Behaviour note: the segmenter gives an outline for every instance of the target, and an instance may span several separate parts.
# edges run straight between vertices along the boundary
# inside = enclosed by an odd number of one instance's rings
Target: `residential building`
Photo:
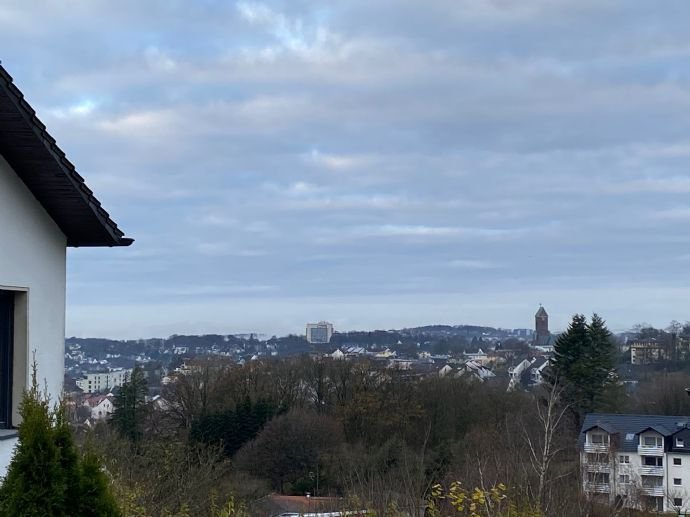
[[[334,331],[333,326],[330,322],[322,321],[321,322],[312,324],[311,322],[306,325],[306,338],[309,343],[318,344],[325,344],[329,343]]]
[[[634,340],[629,343],[630,355],[631,364],[637,365],[654,363],[666,359],[667,356],[665,347],[654,338],[643,340]]]
[[[0,255],[0,475],[4,475],[16,442],[16,426],[20,423],[19,406],[23,390],[30,386],[32,361],[36,364],[38,381],[56,401],[62,392],[64,365],[66,274],[66,247],[126,246],[132,243],[116,225],[40,121],[5,69],[0,65],[0,239],[3,251]]]
[[[465,358],[474,362],[481,365],[485,365],[489,362],[489,358],[486,352],[485,353],[480,347],[477,352],[466,352],[463,354]]]
[[[609,504],[657,511],[690,512],[690,416],[631,415],[619,414],[588,414],[585,418],[579,441],[581,463],[583,474],[583,490],[588,497]]]
[[[495,377],[495,375],[492,370],[486,367],[481,364],[471,360],[467,360],[457,365],[446,364],[438,370],[438,374],[440,377],[444,377],[448,376],[457,378],[464,377],[473,380],[484,382]]]
[[[546,358],[541,356],[530,359],[525,359],[513,367],[509,368],[509,380],[508,391],[512,391],[519,388],[530,388],[542,384],[544,380],[545,369],[550,365],[550,361]]]
[[[127,380],[132,373],[132,369],[116,369],[102,372],[89,373],[76,380],[77,386],[85,393],[97,393],[105,391],[109,391],[114,388],[122,386]]]
[[[328,355],[333,359],[338,360],[343,360],[345,357],[345,353],[339,348],[338,347],[335,351]]]
[[[83,403],[84,406],[89,408],[91,412],[91,420],[96,421],[105,419],[114,412],[114,402],[113,404],[114,397],[111,393],[107,395],[96,395],[86,398]]]

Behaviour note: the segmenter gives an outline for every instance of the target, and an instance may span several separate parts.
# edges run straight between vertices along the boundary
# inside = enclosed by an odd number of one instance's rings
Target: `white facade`
[[[309,343],[324,344],[329,343],[334,331],[333,325],[331,323],[324,321],[317,323],[308,323],[306,326],[306,338]]]
[[[24,389],[29,385],[32,362],[36,365],[37,381],[54,403],[61,395],[64,370],[66,268],[66,248],[84,246],[128,246],[134,242],[119,229],[40,121],[5,69],[0,64],[0,133],[3,137],[0,149],[0,476],[4,475],[16,442],[16,427],[21,423],[18,408]]]
[[[109,395],[105,396],[96,396],[96,398],[88,399],[83,404],[91,410],[91,420],[97,421],[105,419],[114,412],[113,395]]]
[[[654,363],[666,358],[666,352],[665,348],[654,340],[650,340],[646,341],[637,341],[631,342],[629,346],[630,354],[631,364],[636,365]]]
[[[96,393],[109,390],[113,388],[122,386],[131,375],[133,369],[120,369],[104,372],[90,373],[76,380],[76,385],[86,393]]]
[[[23,391],[30,379],[31,364],[35,357],[39,384],[46,385],[52,400],[57,400],[62,390],[64,361],[66,262],[66,237],[1,155],[0,157],[0,241],[2,245],[0,255],[0,290],[15,291],[12,406],[13,410],[12,425],[19,424],[18,407]],[[3,475],[17,439],[0,440],[0,475]]]
[[[476,353],[464,353],[465,358],[481,365],[486,365],[489,360],[488,355],[480,347]]]
[[[649,429],[639,434],[639,442],[634,451],[620,450],[615,437],[604,429],[595,428],[588,431],[581,452],[581,461],[583,473],[583,489],[588,496],[610,504],[622,504],[627,507],[663,511],[690,512],[690,442],[686,445],[677,437],[666,437],[653,429]],[[675,440],[674,445],[687,446],[688,450],[668,450],[668,439]]]

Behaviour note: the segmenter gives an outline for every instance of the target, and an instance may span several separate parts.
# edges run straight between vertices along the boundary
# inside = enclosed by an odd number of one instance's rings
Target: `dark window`
[[[641,476],[642,486],[645,488],[657,488],[663,486],[663,477],[659,476],[646,476]]]
[[[680,478],[674,478],[673,480],[673,484],[676,485],[682,485],[682,479]]]
[[[680,458],[673,458],[673,465],[679,466],[682,465],[682,459]]]
[[[12,383],[13,356],[12,351],[13,347],[14,293],[9,291],[0,291],[0,429],[6,429],[11,427],[12,403]]]
[[[663,466],[663,459],[662,457],[650,456],[643,456],[642,459],[642,465],[645,466]]]
[[[681,507],[683,504],[682,498],[674,498],[673,501],[673,505],[676,506]]]
[[[663,441],[662,437],[658,436],[644,436],[643,439],[643,445],[646,447],[662,447],[663,445]]]
[[[605,454],[589,453],[588,452],[586,456],[587,458],[587,463],[593,464],[594,463],[609,463],[609,456]]]
[[[595,484],[609,484],[609,473],[603,473],[587,472],[587,482]]]

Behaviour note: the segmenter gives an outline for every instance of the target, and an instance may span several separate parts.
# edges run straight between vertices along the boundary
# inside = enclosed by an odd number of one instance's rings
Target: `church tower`
[[[535,337],[537,342],[542,342],[543,340],[547,340],[550,335],[548,323],[548,315],[544,308],[540,305],[539,309],[535,315]]]

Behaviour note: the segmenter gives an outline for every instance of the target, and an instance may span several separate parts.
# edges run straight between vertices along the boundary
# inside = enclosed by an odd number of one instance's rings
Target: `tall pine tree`
[[[583,416],[587,413],[605,409],[611,409],[612,402],[617,398],[617,378],[615,372],[615,345],[603,319],[595,313],[589,324],[584,315],[575,314],[566,332],[557,338],[549,379],[550,383],[562,389],[562,399],[564,403],[569,404],[576,417],[576,424],[579,424]]]
[[[147,383],[142,368],[136,367],[133,371],[131,376],[120,388],[113,401],[114,409],[111,419],[112,424],[124,438],[127,438],[134,443],[138,442],[142,435],[143,415],[143,410],[145,405],[147,390]]]

